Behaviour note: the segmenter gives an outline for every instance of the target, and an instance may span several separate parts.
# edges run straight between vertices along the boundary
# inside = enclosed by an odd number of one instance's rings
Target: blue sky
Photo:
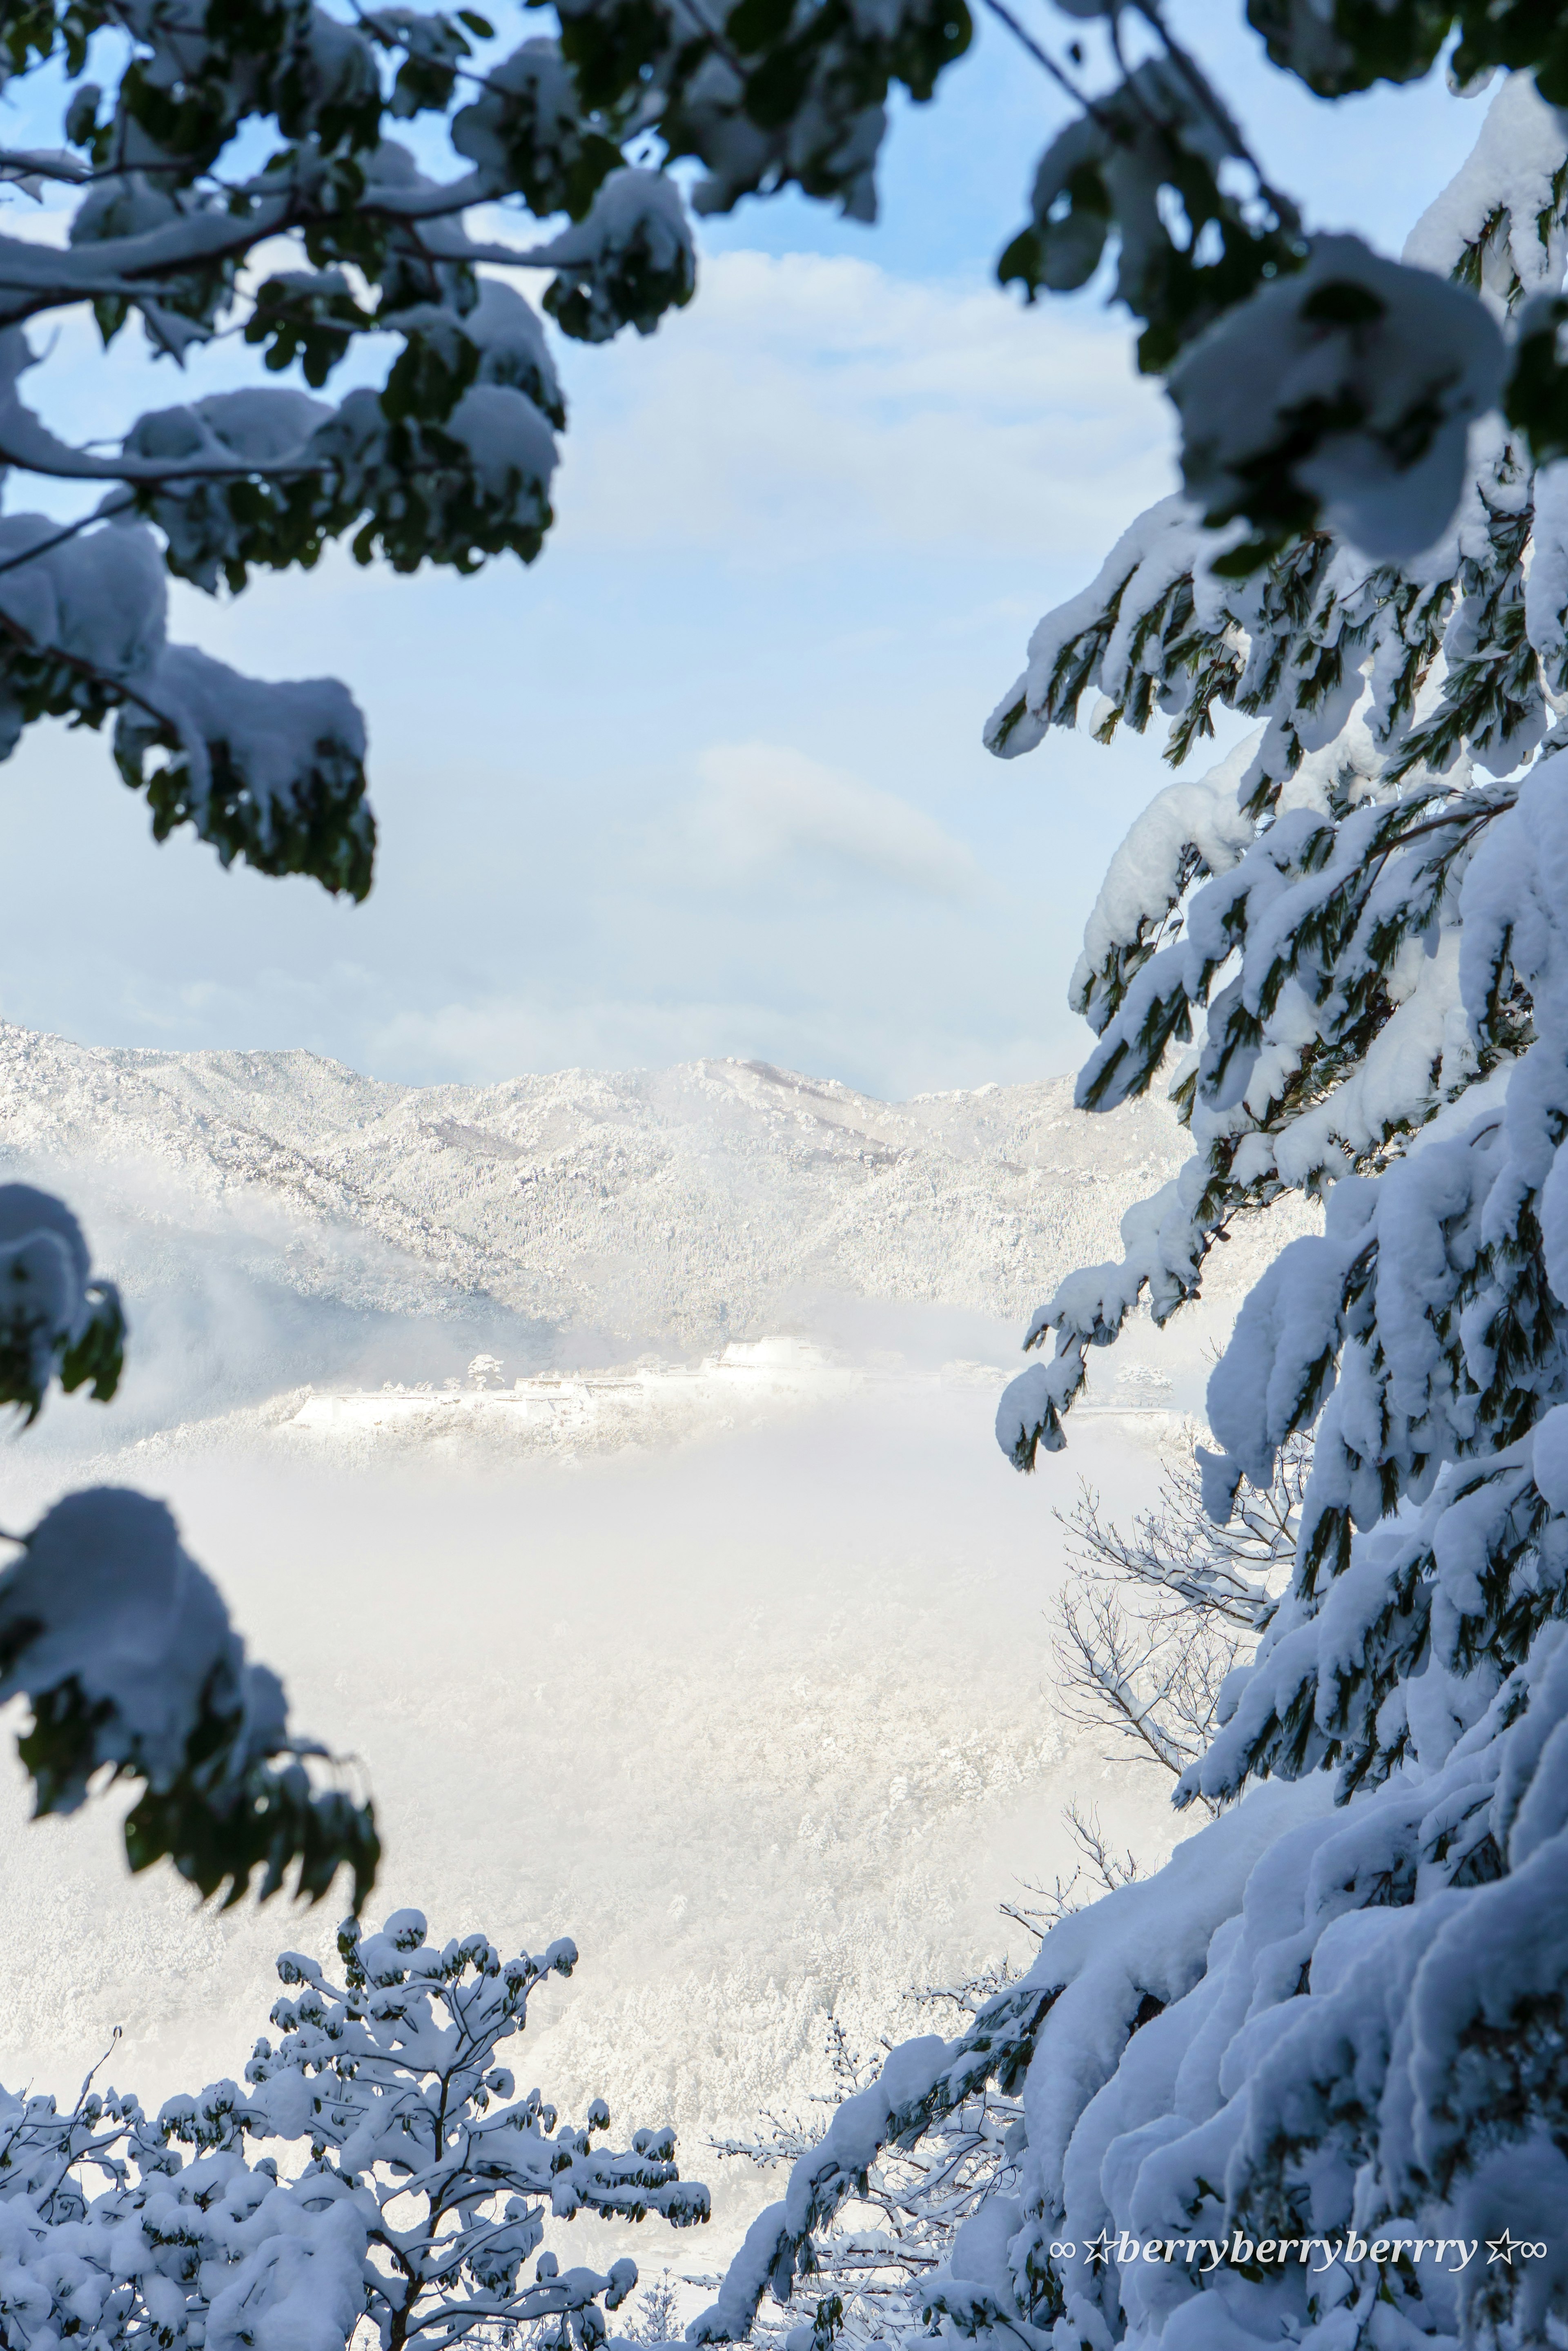
[[[0,1013],[92,1042],[312,1048],[389,1079],[484,1081],[572,1064],[625,1068],[728,1052],[763,1058],[892,1095],[1069,1069],[1085,1040],[1063,1001],[1085,914],[1106,858],[1164,770],[1152,738],[1105,749],[1075,737],[1004,765],[980,750],[981,722],[1016,673],[1034,619],[1093,572],[1118,528],[1172,482],[1166,409],[1132,371],[1126,322],[1088,298],[1023,311],[990,277],[1059,106],[1035,68],[988,26],[934,106],[899,118],[883,172],[883,220],[867,230],[798,201],[753,204],[706,229],[699,297],[652,340],[561,354],[572,410],[552,539],[535,566],[401,580],[329,559],[314,578],[265,580],[235,604],[176,590],[173,631],[262,675],[341,674],[368,713],[382,847],[377,891],[362,909],[216,864],[188,841],[157,849],[95,737],[36,728],[0,776],[0,831],[15,887],[0,955]],[[1390,251],[1469,148],[1480,111],[1433,85],[1325,108],[1269,68],[1235,8],[1211,0],[1176,12],[1313,225],[1356,228]],[[104,369],[85,337],[65,337],[51,368],[55,414],[87,434],[181,393],[129,350]]]

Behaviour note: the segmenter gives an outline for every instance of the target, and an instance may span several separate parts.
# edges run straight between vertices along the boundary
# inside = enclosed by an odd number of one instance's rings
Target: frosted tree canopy
[[[243,2074],[170,2099],[151,2117],[134,2096],[87,2081],[74,2106],[61,2111],[52,2095],[0,2094],[0,2332],[17,2351],[335,2351],[352,2341],[363,2351],[452,2351],[455,2346],[546,2342],[563,2351],[602,2351],[607,2321],[638,2283],[636,2262],[621,2257],[604,2274],[540,2249],[546,2224],[587,2215],[690,2228],[708,2220],[708,2189],[680,2179],[669,2127],[639,2128],[620,2151],[606,2141],[610,2111],[597,2096],[576,2128],[535,2088],[520,2096],[503,2046],[524,2031],[531,1992],[574,1970],[578,1952],[567,1938],[504,1959],[482,1932],[431,1946],[422,1913],[401,1909],[369,1935],[351,1917],[339,1928],[337,1980],[307,1956],[286,1951],[276,1963],[284,1989]]]

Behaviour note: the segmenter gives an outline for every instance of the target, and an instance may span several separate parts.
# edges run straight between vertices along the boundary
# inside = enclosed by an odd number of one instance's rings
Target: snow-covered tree
[[[922,2294],[935,2333],[1046,2351],[1241,2351],[1289,2342],[1324,2351],[1568,2342],[1568,482],[1558,339],[1568,224],[1568,19],[1555,7],[1319,7],[1314,0],[1251,0],[1272,52],[1327,93],[1426,70],[1457,23],[1459,80],[1508,65],[1469,163],[1416,227],[1400,265],[1339,236],[1276,257],[1226,314],[1199,319],[1169,368],[1185,429],[1184,489],[1132,527],[1087,590],[1043,621],[987,738],[1012,757],[1087,714],[1099,735],[1168,719],[1168,757],[1182,766],[1225,711],[1256,723],[1207,773],[1158,792],[1117,855],[1089,921],[1072,994],[1097,1036],[1077,1097],[1089,1111],[1167,1085],[1193,1139],[1187,1168],[1123,1223],[1124,1259],[1070,1276],[1037,1314],[1027,1343],[1050,1350],[1003,1397],[997,1435],[1020,1468],[1062,1445],[1090,1346],[1111,1344],[1141,1300],[1162,1323],[1200,1291],[1208,1249],[1228,1227],[1292,1190],[1322,1199],[1324,1229],[1286,1245],[1247,1300],[1209,1387],[1205,1506],[1221,1525],[1305,1432],[1314,1439],[1291,1582],[1177,1794],[1217,1808],[1163,1867],[1053,1925],[1033,1966],[955,2037],[904,2043],[796,2163],[695,2331],[703,2341],[743,2335],[765,2290],[784,2297],[883,2147],[913,2144],[990,2083],[1022,2102],[1017,2193],[989,2196]],[[1282,203],[1213,228],[1157,156],[1161,105],[1185,110],[1216,167],[1239,152],[1171,42],[1065,137],[1039,188],[1027,267],[1041,285],[1084,282],[1116,233],[1119,288],[1136,309],[1183,205],[1190,249],[1160,296],[1168,304],[1285,229]],[[1120,37],[1156,10],[1073,5]]]
[[[505,1961],[481,1933],[431,1948],[422,1915],[408,1909],[368,1937],[351,1918],[339,1932],[340,1983],[296,1952],[277,1962],[286,1992],[270,2017],[280,2039],[257,2041],[243,2087],[229,2080],[168,2101],[151,2121],[136,2100],[86,2085],[69,2112],[47,2096],[0,2096],[0,2341],[11,2351],[131,2351],[156,2344],[167,2351],[344,2351],[349,2342],[387,2351],[494,2340],[548,2323],[556,2342],[587,2351],[606,2341],[606,2319],[637,2285],[636,2263],[618,2259],[604,2275],[539,2251],[545,2223],[587,2212],[639,2221],[651,2212],[680,2228],[707,2220],[707,2190],[679,2179],[669,2128],[639,2130],[622,2153],[593,2142],[610,2125],[607,2107],[596,2098],[580,2129],[562,2122],[535,2089],[521,2099],[497,2050],[524,2028],[529,1994],[548,1976],[569,1976],[578,1955],[566,1939]]]
[[[680,2294],[677,2283],[667,2268],[659,2279],[650,2282],[640,2293],[631,2320],[622,2320],[616,2340],[619,2342],[659,2346],[679,2339]]]

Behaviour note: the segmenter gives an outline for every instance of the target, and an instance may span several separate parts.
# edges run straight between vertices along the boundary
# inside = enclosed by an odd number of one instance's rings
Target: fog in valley
[[[1014,1290],[1044,1293],[1083,1245],[1100,1240],[1179,1140],[1158,1112],[1109,1123],[1095,1186],[1061,1163],[1076,1121],[1054,1088],[940,1098],[942,1113],[790,1096],[783,1072],[740,1143],[723,1064],[710,1148],[677,1154],[615,1100],[622,1176],[607,1181],[602,1121],[554,1107],[553,1159],[528,1183],[580,1200],[594,1167],[593,1226],[634,1217],[639,1180],[680,1196],[658,1281],[690,1250],[707,1291],[746,1305],[666,1322],[637,1290],[636,1249],[557,1242],[555,1313],[526,1290],[527,1239],[486,1227],[478,1186],[542,1166],[514,1088],[467,1104],[441,1161],[432,1109],[403,1088],[392,1111],[423,1140],[416,1200],[385,1174],[372,1215],[329,1120],[298,1108],[327,1065],[283,1055],[246,1090],[235,1056],[76,1055],[38,1082],[43,1041],[9,1030],[16,1105],[5,1172],[47,1182],[79,1207],[100,1266],[126,1282],[133,1349],[122,1404],[59,1403],[6,1455],[6,1514],[16,1528],[73,1485],[130,1482],[168,1499],[254,1650],[285,1676],[297,1724],[348,1754],[375,1794],[387,1853],[371,1914],[417,1905],[438,1939],[478,1927],[505,1949],[571,1934],[583,1955],[574,1979],[539,1992],[515,2070],[573,2115],[604,2094],[619,2129],[672,2120],[683,2170],[714,2186],[711,2229],[676,2241],[650,2223],[631,2246],[645,2272],[719,2268],[770,2184],[705,2144],[826,2089],[829,2020],[866,2051],[882,2035],[958,2026],[912,1995],[1033,1946],[998,1906],[1074,1865],[1064,1805],[1091,1803],[1116,1844],[1152,1865],[1181,1832],[1159,1777],[1062,1720],[1049,1611],[1068,1563],[1057,1518],[1088,1479],[1123,1516],[1148,1501],[1240,1280],[1186,1330],[1132,1332],[1059,1455],[1025,1480],[1004,1464],[991,1433],[998,1389],[1019,1362]],[[112,1795],[74,1820],[26,1823],[23,1774],[10,1760],[2,1817],[9,1931],[0,1950],[0,2078],[64,2093],[116,2041],[104,2074],[150,2102],[241,2070],[277,1991],[270,1962],[286,1946],[327,1955],[344,1902],[203,1911],[168,1869],[127,1877]],[[1011,1183],[1014,1229],[962,1257],[944,1295],[919,1263],[923,1231]],[[769,1235],[811,1220],[853,1237],[814,1289],[768,1295]],[[515,1398],[587,1364],[602,1380],[531,1414]],[[600,2260],[611,2232],[582,2221],[573,2258]],[[1029,1176],[1030,1120],[1057,1135]],[[902,1272],[897,1235],[913,1224],[918,1281]],[[494,1359],[484,1390],[462,1369],[479,1347]],[[708,1207],[679,1191],[701,1163]],[[764,1377],[746,1352],[779,1340]],[[949,1137],[947,1164],[914,1129]]]

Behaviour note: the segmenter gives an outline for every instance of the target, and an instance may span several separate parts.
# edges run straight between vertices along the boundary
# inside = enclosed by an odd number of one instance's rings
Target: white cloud
[[[652,1069],[719,1057],[763,1061],[819,1079],[835,1079],[882,1099],[901,1101],[921,1092],[1033,1081],[1069,1071],[1082,1053],[1044,1045],[1038,1035],[1015,1030],[999,1036],[983,1005],[920,1003],[912,1016],[894,982],[886,985],[879,1003],[850,976],[841,1008],[815,1001],[783,1009],[755,987],[730,997],[656,998],[607,989],[594,997],[508,996],[504,990],[439,1004],[410,1006],[364,1022],[344,1056],[351,1065],[390,1081],[496,1083],[523,1071]],[[830,944],[813,936],[796,945],[798,956],[821,961],[836,977]],[[942,939],[934,952],[961,951],[964,942]]]
[[[456,1081],[490,1084],[521,1071],[655,1068],[711,1057],[757,1058],[778,1024],[771,1008],[758,1001],[654,1000],[608,987],[590,1001],[536,993],[519,997],[498,990],[460,1001],[402,1007],[382,1020],[367,1023],[360,1049],[363,1061],[377,1073],[403,1078],[408,1071],[436,1071]]]
[[[68,858],[80,934],[99,946],[62,960],[47,895],[19,910],[0,960],[0,999],[10,1017],[109,1043],[306,1045],[390,1077],[493,1079],[524,1067],[656,1064],[717,1052],[774,1060],[893,1094],[1064,1067],[1081,1042],[1061,1003],[1077,923],[1040,919],[1025,877],[1047,874],[1052,906],[1086,904],[1156,754],[1133,742],[1105,751],[1064,737],[1026,772],[987,760],[976,737],[1040,610],[1085,578],[1116,530],[1169,476],[1137,418],[1153,395],[1128,373],[1120,329],[1075,313],[1021,313],[998,293],[901,281],[861,261],[732,254],[708,263],[702,297],[650,341],[564,354],[576,410],[562,527],[538,567],[400,580],[333,554],[314,574],[261,577],[243,600],[208,600],[175,583],[173,629],[254,673],[341,674],[367,709],[382,851],[376,892],[361,910],[238,870],[226,876],[188,839],[153,850],[142,805],[115,786],[100,739],[40,729],[5,769],[0,801],[8,853],[44,871]],[[120,340],[112,390],[140,402],[147,366]]]
[[[983,880],[971,852],[928,815],[896,795],[816,762],[794,749],[763,742],[712,745],[696,762],[706,789],[687,809],[694,876],[722,885],[754,880],[774,885],[794,877],[811,883],[877,881],[908,891],[950,900],[970,900],[981,892]]]
[[[558,483],[558,545],[705,546],[763,563],[940,544],[1079,559],[1172,485],[1168,413],[1153,384],[1135,374],[1124,322],[1045,306],[1028,311],[999,289],[910,283],[856,259],[738,251],[706,258],[697,301],[664,323],[652,341],[562,355],[575,410]]]

